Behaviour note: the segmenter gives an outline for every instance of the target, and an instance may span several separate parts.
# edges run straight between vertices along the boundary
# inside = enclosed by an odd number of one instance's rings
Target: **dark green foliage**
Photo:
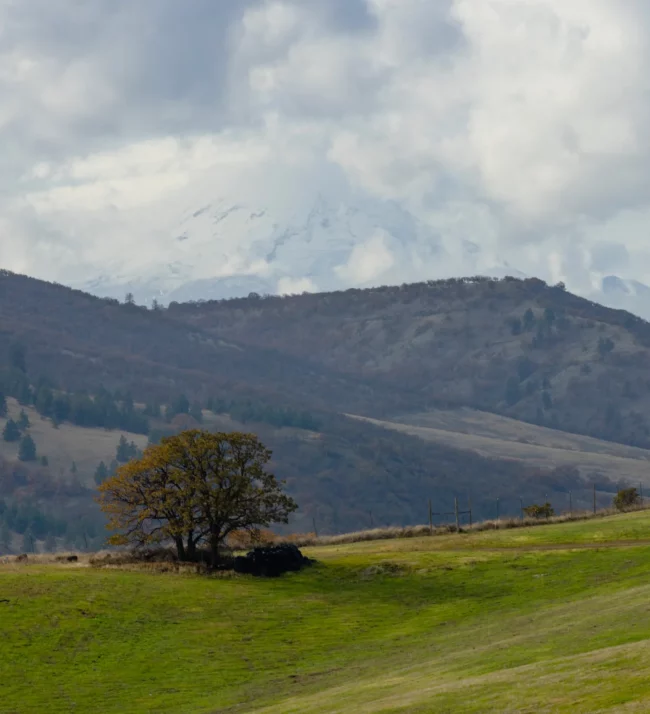
[[[18,457],[20,461],[27,462],[31,462],[37,460],[37,454],[36,445],[32,437],[28,434],[23,436],[20,443]]]
[[[8,413],[8,409],[5,395],[1,392],[0,393],[0,418],[4,418],[6,417]]]
[[[523,319],[523,327],[524,331],[530,331],[535,326],[536,320],[533,310],[529,307],[524,314]]]
[[[552,517],[556,514],[550,503],[547,502],[543,504],[533,504],[524,508],[524,513],[529,517],[539,519]]]
[[[31,424],[27,415],[25,411],[21,410],[19,417],[16,422],[17,425],[20,430],[23,431],[30,428]]]
[[[47,456],[46,455],[42,455],[40,459],[40,462],[43,467],[47,467],[49,464],[49,460]]]
[[[320,423],[316,416],[307,411],[299,411],[289,407],[273,406],[262,403],[255,403],[249,400],[224,400],[212,398],[208,408],[215,413],[227,413],[234,419],[244,424],[255,423],[267,424],[277,427],[292,427],[315,431],[319,431]]]
[[[42,416],[50,417],[58,424],[68,421],[79,426],[93,428],[121,429],[135,433],[149,433],[149,422],[145,415],[134,408],[132,396],[128,395],[120,400],[105,389],[100,388],[94,397],[84,393],[54,395],[48,388],[40,388],[36,394],[35,401],[35,407]]]
[[[16,442],[20,440],[21,436],[21,432],[16,423],[13,419],[9,419],[6,424],[3,431],[3,437],[4,441],[9,442]]]
[[[613,500],[613,505],[617,510],[622,511],[628,510],[641,505],[642,504],[642,500],[636,488],[626,488],[618,491]]]
[[[116,460],[120,463],[126,463],[132,459],[137,457],[138,453],[136,445],[132,442],[129,443],[124,435],[122,435],[116,448]]]
[[[97,485],[101,485],[109,476],[109,471],[105,463],[101,461],[96,470],[94,476],[94,480]]]

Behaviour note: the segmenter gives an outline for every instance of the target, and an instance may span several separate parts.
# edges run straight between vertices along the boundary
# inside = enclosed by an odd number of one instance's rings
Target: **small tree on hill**
[[[619,490],[613,500],[613,505],[617,510],[622,511],[629,510],[642,504],[642,500],[636,488],[627,488]]]
[[[21,436],[20,430],[16,423],[13,419],[9,419],[6,424],[3,431],[3,437],[4,441],[9,442],[16,442],[20,440]]]
[[[297,508],[296,502],[282,492],[282,483],[265,469],[272,455],[253,434],[237,433],[211,433],[196,429],[163,439],[160,445],[148,447],[141,458],[122,466],[115,477],[110,478],[100,486],[98,500],[102,509],[109,517],[108,529],[120,532],[110,537],[109,542],[115,545],[131,544],[137,546],[170,541],[175,544],[180,560],[193,560],[198,543],[205,542],[210,546],[213,566],[217,564],[221,546],[230,533],[243,530],[252,531],[278,522],[287,523],[289,514]]]
[[[526,515],[531,518],[540,519],[545,518],[547,519],[555,515],[554,509],[549,502],[542,504],[533,504],[523,509]]]
[[[37,455],[36,445],[31,436],[27,434],[21,439],[18,456],[19,460],[26,462],[36,461]]]
[[[18,420],[15,422],[20,430],[23,431],[30,428],[31,424],[28,417],[26,413],[23,408],[20,413]]]

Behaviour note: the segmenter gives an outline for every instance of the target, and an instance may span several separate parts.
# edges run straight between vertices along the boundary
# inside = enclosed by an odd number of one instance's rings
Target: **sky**
[[[447,247],[470,241],[479,248],[486,264],[503,260],[523,271],[584,290],[599,276],[612,273],[650,283],[650,71],[650,4],[645,0],[181,0],[0,0],[0,267],[66,283],[90,278],[102,267],[129,259],[141,265],[157,250],[171,206],[236,186],[272,192],[332,175],[352,189],[381,200],[396,201],[432,228]],[[458,274],[465,266],[451,260],[443,269]]]

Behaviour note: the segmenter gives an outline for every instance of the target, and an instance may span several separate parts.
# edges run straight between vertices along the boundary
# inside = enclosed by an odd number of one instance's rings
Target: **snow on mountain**
[[[320,290],[331,290],[439,277],[444,250],[436,233],[396,203],[338,191],[326,191],[321,188],[313,195],[305,195],[305,191],[289,196],[236,201],[223,198],[185,209],[163,229],[157,231],[155,254],[145,266],[116,266],[94,279],[77,286],[99,295],[120,298],[130,291],[138,303],[146,304],[155,298],[164,303],[168,302],[243,296],[251,293],[287,293]]]

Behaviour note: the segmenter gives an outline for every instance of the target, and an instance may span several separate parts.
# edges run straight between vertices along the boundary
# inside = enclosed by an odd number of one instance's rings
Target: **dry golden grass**
[[[520,461],[531,467],[550,468],[561,466],[577,467],[584,475],[593,472],[601,473],[616,481],[622,480],[634,483],[642,482],[650,485],[650,451],[584,436],[571,434],[521,422],[516,420],[470,409],[442,410],[396,418],[393,422],[349,415],[352,417],[381,427],[463,450],[469,450],[489,458],[506,458]]]
[[[47,455],[50,472],[55,476],[71,478],[71,466],[74,461],[78,469],[78,476],[82,483],[91,484],[95,470],[101,460],[108,465],[115,457],[117,445],[122,434],[142,449],[147,445],[148,437],[127,432],[85,428],[69,424],[61,424],[58,428],[54,428],[50,420],[43,419],[32,407],[22,407],[13,399],[8,399],[9,418],[17,419],[22,408],[26,412],[31,424],[29,431],[36,444],[39,457]],[[0,455],[10,461],[17,459],[18,445],[0,440]],[[6,420],[0,418],[0,432],[4,427]]]

